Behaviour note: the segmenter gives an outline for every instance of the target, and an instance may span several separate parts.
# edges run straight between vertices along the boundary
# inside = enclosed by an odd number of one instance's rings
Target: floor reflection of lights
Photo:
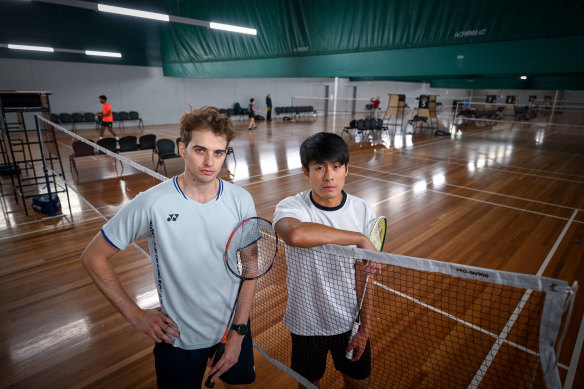
[[[67,343],[75,342],[87,337],[89,333],[89,325],[86,318],[82,318],[68,323],[57,323],[57,328],[14,345],[9,348],[10,358],[15,362],[21,362],[31,357],[36,357],[40,354],[46,353],[46,355],[50,355],[51,350],[58,348],[62,343],[69,342]]]

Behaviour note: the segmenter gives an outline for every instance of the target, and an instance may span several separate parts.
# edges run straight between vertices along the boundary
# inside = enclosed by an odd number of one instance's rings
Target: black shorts
[[[330,351],[336,369],[353,379],[360,380],[368,378],[371,373],[371,355],[370,342],[368,341],[364,352],[359,360],[354,362],[346,358],[346,350],[349,343],[350,335],[349,331],[338,335],[326,336],[304,336],[292,334],[292,349],[291,368],[311,382],[317,381],[324,375],[326,368],[327,354]]]
[[[161,389],[173,389],[201,387],[205,372],[208,359],[212,357],[218,345],[201,349],[187,350],[173,346],[165,342],[161,343],[156,343],[154,348],[155,364],[158,388]],[[221,380],[232,385],[246,385],[252,383],[255,379],[255,371],[252,338],[249,329],[247,333],[244,337],[238,362],[234,365],[226,372],[220,376]]]
[[[101,124],[102,127],[110,127],[110,129],[113,125],[113,122],[106,122],[102,121]]]
[[[248,114],[249,118],[255,118],[255,116],[253,112],[249,112]]]

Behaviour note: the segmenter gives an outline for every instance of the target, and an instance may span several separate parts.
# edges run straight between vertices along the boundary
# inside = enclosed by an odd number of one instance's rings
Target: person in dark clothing
[[[267,115],[266,119],[267,121],[271,121],[272,107],[272,102],[271,95],[269,92],[266,97],[266,107]]]

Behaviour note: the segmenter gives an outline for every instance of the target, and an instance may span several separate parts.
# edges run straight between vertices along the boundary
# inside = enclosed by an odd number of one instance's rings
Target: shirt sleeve
[[[277,204],[274,215],[273,220],[274,225],[283,218],[289,217],[297,219],[301,221],[305,221],[305,215],[304,208],[297,198],[297,196],[292,196],[284,199]]]
[[[137,239],[148,236],[150,227],[150,222],[149,207],[147,202],[148,196],[140,194],[127,204],[111,219],[102,227],[101,231],[106,240],[115,247],[121,250],[126,249],[128,245]]]
[[[250,193],[244,190],[245,194],[243,197],[242,212],[242,220],[246,219],[250,217],[254,217],[257,216],[257,213],[253,199]]]

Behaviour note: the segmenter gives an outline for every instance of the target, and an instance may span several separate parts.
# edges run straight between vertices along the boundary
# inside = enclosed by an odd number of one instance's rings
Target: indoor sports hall
[[[110,0],[108,8],[91,0],[15,1],[0,2],[0,197],[1,303],[0,388],[156,388],[152,339],[137,331],[103,296],[81,264],[80,255],[102,225],[138,194],[183,172],[186,165],[178,150],[180,115],[191,107],[215,106],[230,119],[238,135],[228,146],[218,177],[250,192],[259,216],[272,221],[279,201],[310,188],[300,161],[299,147],[308,136],[321,132],[338,133],[348,144],[350,157],[344,190],[369,202],[376,214],[387,217],[387,235],[381,253],[331,245],[294,251],[279,239],[273,267],[258,281],[251,314],[256,379],[251,388],[315,387],[290,367],[291,338],[283,319],[288,297],[286,273],[297,254],[321,259],[333,252],[339,260],[380,262],[382,272],[367,280],[372,299],[370,388],[583,388],[584,298],[584,80],[582,52],[573,49],[584,45],[584,2],[550,4],[546,1],[473,3],[417,1],[326,2],[284,1],[152,1]],[[127,293],[143,310],[161,307],[147,240],[143,238],[116,254],[110,261]],[[113,132],[101,133],[99,95],[105,95],[113,110]],[[329,357],[320,388],[343,388],[343,378]],[[249,122],[251,98],[255,99],[255,129]],[[133,17],[128,9],[148,12]],[[181,216],[169,214],[168,224]]]

